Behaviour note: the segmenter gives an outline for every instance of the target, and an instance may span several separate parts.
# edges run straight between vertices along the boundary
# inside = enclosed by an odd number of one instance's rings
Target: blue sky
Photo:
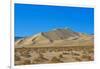
[[[15,14],[14,12],[15,16],[15,36],[28,36],[36,34],[40,32],[46,32],[53,29],[58,28],[62,28],[66,27],[70,28],[75,31],[78,32],[80,32],[90,34],[94,33],[94,9],[92,8],[86,8],[78,7],[74,7],[54,6],[40,5],[24,4],[15,4]]]

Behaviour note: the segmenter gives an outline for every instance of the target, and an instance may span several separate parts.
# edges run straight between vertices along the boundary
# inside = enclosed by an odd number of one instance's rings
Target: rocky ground
[[[23,65],[36,64],[40,64],[55,63],[61,63],[70,62],[74,62],[89,61],[93,61],[94,59],[94,50],[93,46],[70,46],[60,47],[62,46],[58,47],[54,47],[55,46],[51,47],[35,47],[23,48],[25,47],[21,48],[15,48],[15,65]]]

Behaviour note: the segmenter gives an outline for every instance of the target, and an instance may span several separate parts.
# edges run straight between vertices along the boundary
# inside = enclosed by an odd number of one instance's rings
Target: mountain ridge
[[[58,28],[53,30],[52,30],[48,32],[41,32],[37,34],[26,38],[20,39],[15,42],[15,46],[26,46],[33,45],[31,46],[40,45],[52,45],[50,44],[55,45],[53,44],[57,45],[55,44],[60,44],[64,45],[62,44],[68,45],[70,42],[70,46],[71,44],[72,46],[71,42],[75,44],[72,45],[76,44],[81,43],[80,41],[84,41],[87,40],[91,43],[93,42],[90,42],[90,41],[92,37],[90,35],[86,35],[78,32],[74,32],[74,31],[68,28],[67,29],[63,28],[65,29]]]

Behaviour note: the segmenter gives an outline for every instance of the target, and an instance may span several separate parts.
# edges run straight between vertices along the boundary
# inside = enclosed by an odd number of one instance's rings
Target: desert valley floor
[[[16,48],[15,51],[16,55],[15,53],[15,65],[23,65],[34,64],[38,64],[53,63],[58,63],[65,62],[63,63],[68,62],[74,62],[78,61],[76,62],[85,61],[93,61],[94,59],[93,54],[94,56],[93,50],[93,46],[74,46],[70,47],[71,46],[67,47],[45,47],[31,48]]]

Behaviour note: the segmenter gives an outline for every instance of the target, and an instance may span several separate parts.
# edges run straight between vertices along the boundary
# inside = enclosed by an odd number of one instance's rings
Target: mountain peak
[[[56,28],[52,30],[72,30],[70,28],[66,27],[62,28]]]
[[[71,30],[72,29],[66,28],[57,28],[48,32],[44,32],[38,33],[40,34],[37,36],[41,36],[41,35],[45,37],[50,40],[54,41],[55,40],[59,40],[66,39],[70,37],[74,37],[78,36],[78,33]]]

